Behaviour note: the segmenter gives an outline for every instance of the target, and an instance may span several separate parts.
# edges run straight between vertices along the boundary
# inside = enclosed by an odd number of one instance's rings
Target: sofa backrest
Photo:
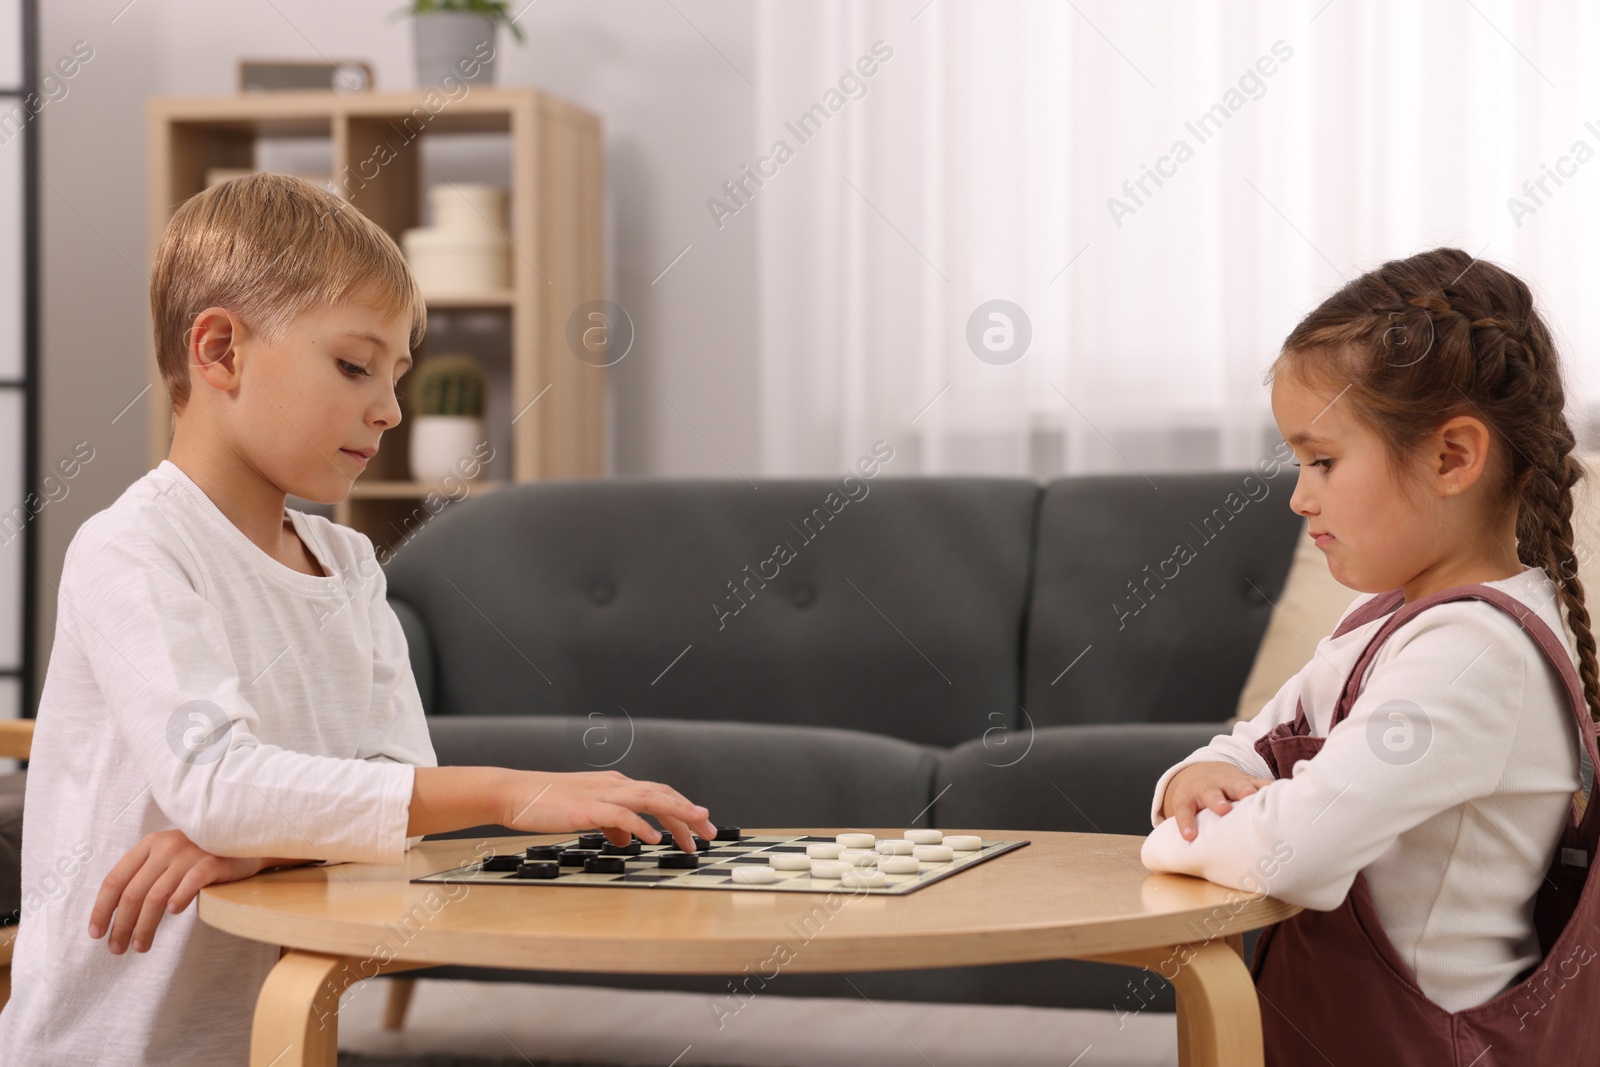
[[[1017,715],[1023,620],[1040,486],[1027,478],[878,478],[871,480],[766,480],[758,489],[743,480],[610,479],[522,483],[451,504],[414,534],[386,567],[389,596],[406,624],[418,680],[430,714],[579,715],[605,724],[625,717],[717,720],[847,727],[929,744],[955,745]]]
[[[1283,466],[1266,476],[1257,470],[1139,476],[1079,476],[1050,481],[1042,497],[1024,660],[1024,706],[1033,725],[1163,722],[1176,723],[1220,722],[1232,716],[1273,607],[1281,594],[1303,520],[1288,507],[1297,476],[1294,467]],[[1309,634],[1311,644],[1325,635]]]
[[[999,745],[1030,724],[1125,722],[1220,722],[1230,716],[1286,574],[1301,520],[1288,509],[1292,467],[1269,479],[1250,471],[1156,475],[1080,476],[1052,481],[973,477],[879,478],[845,487],[837,480],[687,480],[633,479],[555,481],[515,485],[450,505],[413,535],[385,568],[390,600],[406,629],[418,683],[429,714],[568,715],[605,727],[635,718],[710,720],[845,727],[937,746],[990,737]]]

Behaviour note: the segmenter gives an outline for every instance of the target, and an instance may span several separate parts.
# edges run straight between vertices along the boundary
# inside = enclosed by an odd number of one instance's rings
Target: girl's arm
[[[1305,678],[1309,676],[1316,659],[1314,655],[1311,661],[1285,683],[1269,702],[1252,718],[1235,723],[1231,733],[1216,735],[1210,742],[1164,772],[1156,784],[1151,807],[1151,826],[1159,826],[1165,819],[1164,811],[1167,789],[1176,775],[1187,767],[1203,762],[1226,762],[1236,767],[1245,775],[1258,778],[1270,777],[1270,770],[1254,748],[1255,741],[1280,723],[1293,721],[1297,702]]]
[[[1307,664],[1284,684],[1256,715],[1235,724],[1230,734],[1219,734],[1208,744],[1173,766],[1159,779],[1155,789],[1151,812],[1152,826],[1158,826],[1165,817],[1166,792],[1176,774],[1192,764],[1215,761],[1230,763],[1250,778],[1270,778],[1270,770],[1254,748],[1256,741],[1277,725],[1292,722],[1295,717],[1296,706],[1314,664],[1332,638],[1331,634],[1318,641]],[[1344,609],[1334,627],[1335,632],[1352,613],[1374,598],[1377,594],[1364,594],[1357,597]]]
[[[1310,909],[1330,910],[1344,899],[1356,874],[1389,848],[1402,833],[1439,814],[1496,791],[1515,741],[1524,707],[1528,655],[1543,659],[1520,626],[1490,605],[1467,601],[1436,605],[1396,629],[1375,659],[1365,686],[1346,720],[1331,731],[1319,753],[1293,776],[1236,801],[1225,816],[1206,810],[1197,815],[1197,837],[1185,842],[1173,819],[1156,827],[1146,839],[1141,857],[1149,869],[1192,874],[1252,893],[1263,892]]]

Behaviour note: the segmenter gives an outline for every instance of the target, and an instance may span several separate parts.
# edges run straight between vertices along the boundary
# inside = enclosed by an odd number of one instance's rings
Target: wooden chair
[[[32,719],[0,720],[0,757],[24,760],[29,758],[35,723]],[[18,924],[0,927],[0,1008],[9,1000],[11,962]]]

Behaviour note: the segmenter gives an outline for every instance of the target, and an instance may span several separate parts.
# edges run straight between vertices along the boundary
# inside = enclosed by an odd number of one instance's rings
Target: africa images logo
[[[206,765],[217,761],[229,747],[232,721],[224,709],[210,700],[197,699],[186,702],[175,709],[169,717],[166,734],[170,750],[183,762],[190,765]]]

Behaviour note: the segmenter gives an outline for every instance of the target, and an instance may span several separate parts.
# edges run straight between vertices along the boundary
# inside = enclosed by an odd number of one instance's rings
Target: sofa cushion
[[[1159,488],[1142,476],[1076,476],[1050,482],[1041,501],[1037,553],[1025,648],[1024,705],[1035,726],[1105,722],[1222,722],[1232,716],[1274,603],[1281,593],[1302,521],[1288,506],[1296,476],[1292,467],[1265,474],[1254,471],[1153,476]]]
[[[957,828],[991,828],[1136,835],[1142,837],[1150,832],[1150,805],[1156,781],[1168,768],[1207,743],[1221,730],[1218,724],[1147,724],[1044,727],[1007,736],[995,734],[943,753],[936,776],[933,826]]]
[[[613,769],[634,778],[668,783],[693,801],[707,807],[715,823],[748,827],[928,825],[926,813],[919,824],[910,821],[927,809],[938,759],[935,750],[891,738],[841,729],[632,719],[619,715],[612,717],[490,716],[441,716],[428,722],[440,766],[499,766],[525,770],[574,771]],[[428,839],[514,833],[498,825],[430,835]]]
[[[415,533],[385,568],[389,591],[425,618],[436,672],[436,715],[626,714],[637,720],[671,718],[859,728],[922,743],[953,744],[981,735],[996,715],[1016,715],[1023,607],[1027,594],[1038,483],[1024,478],[879,478],[871,480],[764,480],[758,490],[743,480],[578,480],[519,484],[452,505]]]

